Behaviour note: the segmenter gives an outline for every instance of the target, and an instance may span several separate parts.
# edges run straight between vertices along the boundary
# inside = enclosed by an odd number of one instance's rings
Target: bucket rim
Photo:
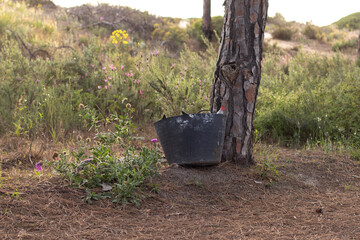
[[[186,114],[169,117],[164,118],[166,119],[161,119],[153,123],[155,124],[160,123],[158,122],[174,119],[180,117],[190,117],[191,119],[191,116],[206,115],[213,115],[226,116],[222,114],[212,113],[197,113],[193,114]]]

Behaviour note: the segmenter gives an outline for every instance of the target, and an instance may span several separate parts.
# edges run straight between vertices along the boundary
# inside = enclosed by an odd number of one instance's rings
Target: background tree
[[[204,0],[203,3],[203,22],[202,29],[205,36],[205,37],[211,41],[213,33],[212,21],[211,16],[211,0]]]
[[[210,106],[211,112],[217,112],[221,106],[225,106],[227,117],[227,121],[222,159],[243,164],[254,164],[252,150],[254,129],[253,122],[256,102],[261,75],[262,48],[263,44],[265,27],[267,16],[268,0],[225,0],[225,14],[218,59],[216,65],[214,76],[214,81]]]

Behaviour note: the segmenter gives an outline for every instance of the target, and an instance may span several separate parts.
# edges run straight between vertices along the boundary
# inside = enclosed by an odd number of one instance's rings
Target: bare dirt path
[[[277,181],[272,183],[261,179],[259,170],[255,168],[244,168],[225,163],[215,167],[199,168],[169,167],[162,169],[160,179],[156,180],[160,192],[148,194],[139,207],[132,205],[123,206],[106,201],[98,201],[90,205],[82,202],[80,198],[83,191],[66,186],[56,177],[29,177],[30,170],[15,168],[3,169],[3,180],[14,174],[21,177],[11,182],[3,181],[0,193],[0,239],[360,239],[360,200],[359,196],[360,176],[360,165],[346,156],[322,153],[324,152],[287,149],[278,149],[277,169],[281,173]],[[19,194],[15,196],[10,196],[4,192],[14,192],[15,185]]]

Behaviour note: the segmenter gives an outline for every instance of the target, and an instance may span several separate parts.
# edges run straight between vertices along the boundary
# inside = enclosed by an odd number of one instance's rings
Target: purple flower
[[[36,170],[38,171],[42,171],[43,169],[40,163],[36,163],[35,166]]]
[[[156,138],[152,139],[151,138],[151,142],[155,143],[159,140]]]

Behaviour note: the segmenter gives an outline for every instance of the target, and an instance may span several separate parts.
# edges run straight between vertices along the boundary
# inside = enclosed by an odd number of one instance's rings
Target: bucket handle
[[[210,109],[204,109],[197,112],[198,113],[205,112],[206,111],[211,112]]]

